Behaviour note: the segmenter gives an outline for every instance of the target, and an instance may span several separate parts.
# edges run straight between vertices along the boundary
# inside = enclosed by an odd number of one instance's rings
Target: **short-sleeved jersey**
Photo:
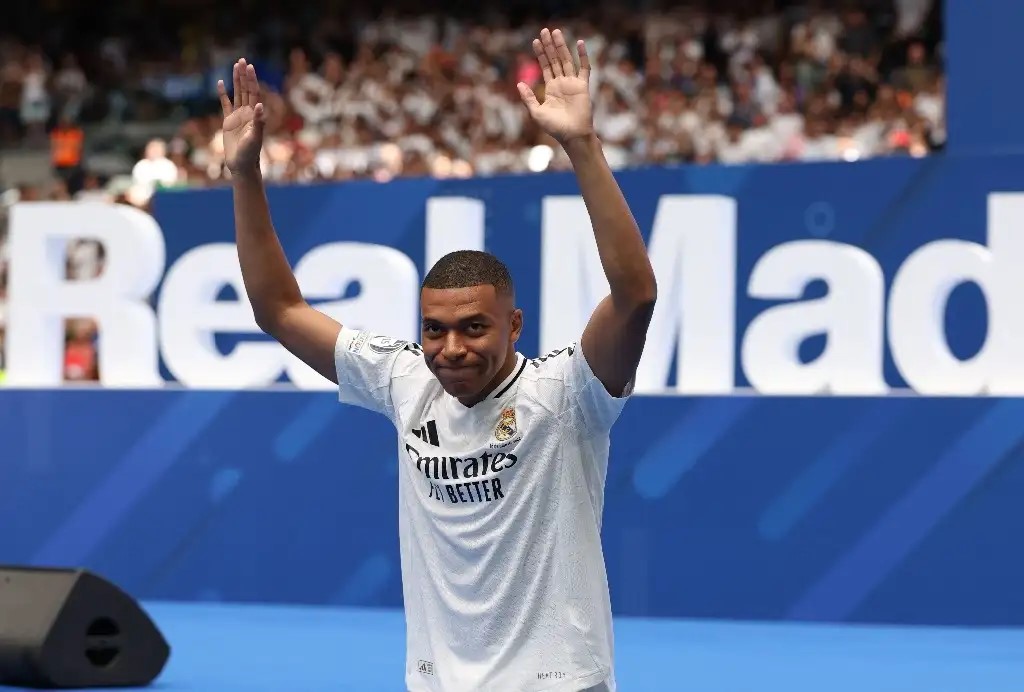
[[[612,397],[594,374],[577,343],[533,360],[518,354],[513,372],[483,401],[469,408],[445,392],[428,367],[419,345],[343,327],[335,348],[340,401],[385,414],[394,424],[398,435],[400,548],[407,633],[406,685],[410,691],[537,691],[580,690],[603,682],[614,692],[612,617],[600,535],[610,430],[631,392]]]

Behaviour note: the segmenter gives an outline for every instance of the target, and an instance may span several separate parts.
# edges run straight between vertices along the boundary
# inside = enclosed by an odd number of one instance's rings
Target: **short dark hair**
[[[494,255],[484,251],[468,250],[457,250],[449,253],[440,258],[428,272],[423,280],[422,288],[444,289],[459,288],[481,285],[493,285],[498,294],[514,296],[514,284],[507,266]]]

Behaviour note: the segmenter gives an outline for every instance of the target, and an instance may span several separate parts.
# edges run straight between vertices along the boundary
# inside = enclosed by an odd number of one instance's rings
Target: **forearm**
[[[610,286],[612,298],[617,301],[623,299],[637,303],[652,303],[656,294],[656,282],[645,244],[635,220],[606,160],[597,135],[585,138],[571,141],[566,145],[566,151],[573,166],[580,190],[591,219],[601,262]]]
[[[257,172],[232,177],[232,186],[237,250],[245,288],[257,322],[263,330],[272,330],[274,322],[281,316],[286,308],[299,303],[303,300],[299,287],[273,226],[261,173]]]

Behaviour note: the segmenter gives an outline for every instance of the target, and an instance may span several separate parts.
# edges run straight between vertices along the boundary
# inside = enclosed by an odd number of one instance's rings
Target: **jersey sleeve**
[[[551,375],[556,375],[561,381],[563,389],[563,405],[589,432],[604,433],[609,432],[632,394],[634,384],[631,380],[620,397],[612,395],[591,369],[579,341],[537,360],[546,361],[543,367]]]
[[[361,407],[385,415],[395,423],[397,409],[426,369],[420,347],[414,343],[388,337],[364,330],[360,331],[343,326],[335,345],[335,364],[338,381],[338,394],[340,402]]]

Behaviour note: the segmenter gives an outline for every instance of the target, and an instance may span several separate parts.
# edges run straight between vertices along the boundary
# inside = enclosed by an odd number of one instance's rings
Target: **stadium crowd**
[[[239,55],[255,61],[269,118],[263,164],[265,178],[278,183],[368,178],[384,181],[400,176],[464,177],[567,169],[569,161],[531,123],[519,98],[515,82],[542,83],[529,43],[543,21],[565,28],[570,39],[585,38],[594,67],[592,77],[596,127],[614,169],[651,165],[844,160],[883,156],[923,156],[942,147],[946,137],[939,3],[935,0],[865,0],[845,3],[786,0],[645,3],[643,12],[617,3],[560,4],[563,14],[541,13],[543,3],[462,6],[455,14],[430,11],[429,2],[409,2],[372,13],[371,3],[304,5],[302,11],[280,2],[250,2],[238,7],[178,1],[133,10],[104,21],[79,8],[33,40],[0,33],[0,147],[49,147],[54,177],[46,186],[11,183],[0,201],[0,215],[18,199],[100,199],[147,208],[156,189],[225,184],[215,87]],[[127,148],[136,157],[120,170],[96,167],[90,132],[135,124],[161,125],[166,131]],[[68,380],[96,379],[94,325],[78,320],[68,326]],[[71,247],[69,275],[88,278],[102,270],[102,248],[84,241]],[[0,225],[0,307],[7,264]]]

